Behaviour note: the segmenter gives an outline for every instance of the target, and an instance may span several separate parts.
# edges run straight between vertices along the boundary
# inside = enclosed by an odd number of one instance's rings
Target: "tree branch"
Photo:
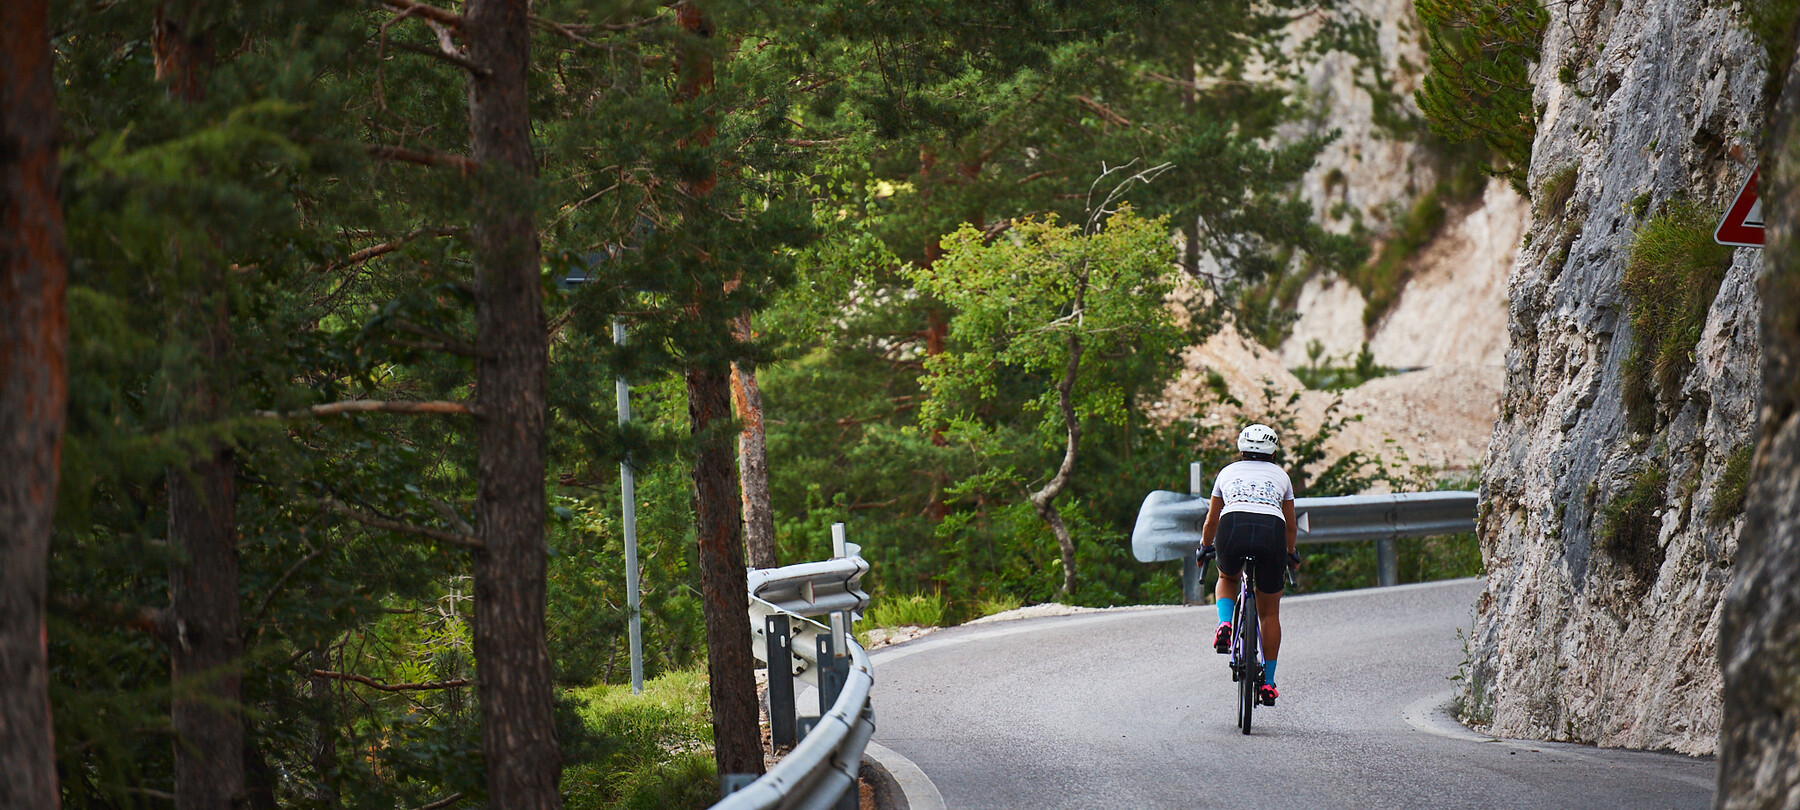
[[[257,417],[271,419],[290,419],[339,415],[353,413],[383,412],[388,413],[465,415],[479,416],[479,412],[470,403],[459,401],[411,401],[352,400],[311,406],[300,410],[285,412],[261,410],[254,412]]]
[[[438,690],[466,687],[473,684],[472,679],[457,679],[446,681],[414,683],[386,684],[361,675],[316,669],[312,669],[307,673],[309,677],[356,682],[378,690],[390,692]]]
[[[469,357],[484,358],[488,356],[472,344],[456,337],[422,327],[405,320],[395,320],[390,323],[394,328],[436,341],[438,345],[433,348]]]
[[[1123,116],[1104,105],[1084,95],[1077,95],[1073,97],[1078,103],[1099,115],[1105,120],[1121,127],[1127,128],[1131,127],[1131,122]]]
[[[433,57],[457,66],[477,76],[485,78],[492,74],[491,70],[477,64],[456,52],[442,49],[432,49],[401,41],[389,42],[390,47],[409,52]]]
[[[322,545],[297,561],[286,570],[267,591],[256,609],[252,613],[253,618],[248,624],[252,626],[260,625],[274,598],[285,586],[288,580],[304,565],[320,556],[326,549],[327,545]]]
[[[435,228],[417,228],[398,238],[388,242],[379,243],[354,252],[343,259],[324,266],[322,272],[331,272],[368,261],[396,251],[419,238],[425,236],[445,237],[462,233],[461,229],[445,227]]]
[[[435,152],[408,149],[403,147],[387,145],[367,145],[366,150],[371,156],[376,158],[436,167],[456,168],[466,176],[473,173],[481,167],[479,162],[466,156]]]
[[[327,510],[356,521],[370,527],[390,531],[411,534],[444,543],[472,549],[484,548],[484,544],[475,535],[446,531],[402,522],[364,513],[335,500],[324,499],[319,502]]]
[[[414,810],[442,810],[453,805],[462,799],[464,794],[460,792],[455,792],[441,799],[428,803],[417,808]]]
[[[375,0],[380,4],[400,12],[402,17],[415,16],[438,23],[460,33],[465,18],[449,10],[411,0]]]

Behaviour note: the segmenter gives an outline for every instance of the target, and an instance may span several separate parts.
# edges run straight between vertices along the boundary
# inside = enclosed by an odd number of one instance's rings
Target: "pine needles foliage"
[[[1528,70],[1537,60],[1549,16],[1538,0],[1415,0],[1414,6],[1426,38],[1428,70],[1415,99],[1433,131],[1456,142],[1483,139],[1495,152],[1498,162],[1494,172],[1509,179],[1522,196],[1531,196],[1525,182],[1538,116],[1532,101],[1533,86]]]

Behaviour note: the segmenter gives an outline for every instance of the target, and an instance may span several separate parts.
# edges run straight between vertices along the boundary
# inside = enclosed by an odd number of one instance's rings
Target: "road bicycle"
[[[1255,578],[1255,556],[1246,556],[1240,578],[1240,586],[1232,623],[1231,647],[1229,663],[1233,681],[1238,683],[1238,725],[1244,735],[1251,734],[1254,709],[1262,701],[1261,688],[1264,683],[1264,667],[1260,646],[1260,628],[1252,582]],[[1201,579],[1204,580],[1205,568],[1216,556],[1216,549],[1209,549],[1203,552]],[[1293,562],[1291,557],[1285,562],[1284,571],[1289,586],[1293,585]]]

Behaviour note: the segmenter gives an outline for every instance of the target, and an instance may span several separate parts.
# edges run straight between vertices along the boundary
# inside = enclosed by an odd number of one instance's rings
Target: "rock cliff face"
[[[1485,461],[1480,529],[1488,579],[1473,635],[1465,716],[1495,734],[1705,754],[1714,752],[1721,719],[1720,670],[1714,658],[1723,603],[1744,518],[1731,508],[1728,466],[1752,440],[1761,385],[1757,285],[1761,251],[1738,250],[1710,307],[1679,391],[1659,396],[1652,428],[1634,429],[1621,396],[1634,339],[1622,280],[1635,230],[1668,203],[1686,199],[1717,212],[1727,203],[1754,164],[1754,139],[1762,127],[1763,57],[1730,4],[1680,0],[1619,4],[1580,0],[1546,4],[1551,18],[1535,77],[1540,121],[1529,174],[1540,210],[1514,265],[1509,284],[1509,343],[1502,411]],[[1573,189],[1562,203],[1554,188],[1569,181]]]
[[[1719,754],[1719,807],[1740,810],[1800,807],[1800,608],[1800,120],[1800,71],[1790,71],[1776,111],[1772,144],[1762,175],[1770,241],[1764,259],[1762,331],[1765,354],[1761,433],[1752,470],[1739,549],[1740,567],[1727,598],[1720,637],[1725,707]]]

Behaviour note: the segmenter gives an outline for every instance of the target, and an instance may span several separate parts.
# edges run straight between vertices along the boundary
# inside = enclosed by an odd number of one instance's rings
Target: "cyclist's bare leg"
[[[1269,594],[1257,590],[1256,595],[1257,610],[1260,627],[1260,638],[1263,657],[1264,661],[1277,659],[1281,642],[1281,629],[1279,618],[1280,593]]]
[[[1240,577],[1234,577],[1219,573],[1215,589],[1215,599],[1234,599],[1239,595]]]

